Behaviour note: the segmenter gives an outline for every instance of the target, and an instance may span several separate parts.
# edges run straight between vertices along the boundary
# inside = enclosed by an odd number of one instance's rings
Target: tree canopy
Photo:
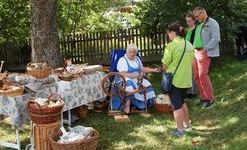
[[[59,33],[82,32],[87,32],[91,30],[98,29],[102,29],[103,26],[107,27],[105,24],[109,23],[109,20],[102,19],[103,14],[110,8],[126,5],[127,0],[71,0],[57,0],[57,9],[58,27]],[[30,27],[31,5],[30,0],[0,0],[0,41],[18,40],[22,40],[26,38],[30,38],[30,31],[31,31]]]
[[[187,11],[192,10],[197,6],[202,6],[207,10],[208,14],[219,22],[221,29],[222,37],[224,41],[231,38],[238,25],[243,23],[247,23],[247,0],[210,0],[212,1],[206,0],[175,0],[177,1],[171,0],[147,0],[142,3],[139,3],[139,8],[136,12],[136,17],[137,15],[141,22],[140,26],[148,32],[152,32],[158,29],[165,29],[166,25],[173,21],[178,20],[185,25],[185,16]]]
[[[134,25],[142,27],[147,32],[152,32],[158,29],[164,29],[167,24],[175,20],[179,20],[185,24],[184,20],[186,12],[189,10],[193,10],[195,6],[202,6],[207,10],[208,14],[219,22],[221,29],[222,37],[226,39],[230,39],[239,24],[247,23],[247,0],[211,0],[213,1],[205,0],[161,0],[144,0],[137,3],[137,7],[133,7],[134,13],[116,13],[110,17],[105,14],[111,10],[111,9],[132,4],[130,0],[57,0],[57,6],[58,30],[60,34],[75,32],[85,33],[91,31],[104,31],[119,28],[123,28],[118,20],[120,16],[124,16]],[[26,38],[30,38],[30,20],[31,12],[29,0],[0,0],[0,42],[7,40],[22,40]]]
[[[20,40],[25,39],[25,38],[30,36],[30,7],[29,0],[0,0],[0,42],[6,40]]]

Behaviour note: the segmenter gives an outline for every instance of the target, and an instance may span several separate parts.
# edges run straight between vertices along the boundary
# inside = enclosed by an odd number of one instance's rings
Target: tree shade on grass
[[[79,121],[75,125],[91,126],[100,132],[100,137],[98,145],[98,149],[101,150],[111,149],[118,150],[118,149],[125,150],[133,149],[138,150],[142,149],[147,150],[157,150],[176,149],[180,150],[187,149],[198,149],[202,150],[211,149],[233,149],[244,150],[247,146],[247,129],[247,118],[246,114],[247,110],[246,106],[247,102],[247,78],[246,61],[237,61],[229,57],[224,57],[219,60],[217,64],[212,64],[211,75],[216,97],[216,103],[211,107],[207,109],[200,109],[199,107],[195,106],[197,102],[196,99],[191,99],[187,100],[191,119],[193,123],[193,131],[187,132],[184,138],[177,139],[171,136],[170,133],[171,129],[175,127],[175,121],[171,115],[159,114],[153,109],[150,110],[152,116],[146,118],[138,114],[130,114],[131,123],[116,123],[112,117],[108,117],[105,113],[98,113],[90,111],[87,118]],[[0,133],[1,139],[12,140],[14,139],[14,132],[11,131],[11,127],[5,122],[0,124]],[[161,91],[159,89],[161,76],[160,74],[154,74],[148,76],[154,86],[158,95]],[[29,128],[26,124],[24,130],[21,134],[21,141],[24,146],[22,148],[28,143]],[[7,150],[7,148],[2,148],[3,150]]]

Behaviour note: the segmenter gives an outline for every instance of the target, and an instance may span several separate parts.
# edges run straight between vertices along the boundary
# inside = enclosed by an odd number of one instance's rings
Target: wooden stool
[[[50,143],[49,138],[54,131],[57,132],[59,131],[61,123],[59,122],[54,123],[48,124],[38,125],[34,123],[32,125],[33,137],[35,150],[51,150],[51,146]]]

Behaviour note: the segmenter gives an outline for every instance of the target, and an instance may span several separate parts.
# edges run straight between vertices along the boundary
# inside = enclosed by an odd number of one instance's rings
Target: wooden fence
[[[60,49],[63,55],[72,58],[73,62],[78,63],[104,64],[109,64],[110,57],[110,53],[112,49],[125,49],[129,43],[135,43],[140,50],[139,52],[144,62],[160,61],[161,57],[163,54],[163,41],[166,41],[166,36],[161,32],[150,35],[146,35],[139,29],[132,28],[127,30],[116,30],[108,32],[97,32],[84,34],[80,34],[62,35],[60,38]]]
[[[31,60],[31,48],[28,41],[27,43],[27,41],[22,43],[16,42],[5,42],[4,44],[0,45],[0,61],[4,61],[4,64],[2,70],[15,71],[20,71],[25,69],[28,62],[29,63]]]
[[[143,62],[147,62],[160,61],[163,54],[163,44],[167,39],[164,33],[159,32],[152,34],[147,35],[140,29],[131,28],[133,29],[121,30],[115,30],[107,32],[97,32],[82,34],[75,34],[60,35],[60,51],[64,57],[71,57],[74,64],[75,63],[82,63],[110,65],[110,53],[112,49],[125,49],[129,43],[134,43],[138,46],[140,55],[142,58]],[[22,70],[26,69],[26,64],[31,61],[31,51],[30,42],[25,42],[21,43],[15,42],[6,42],[0,46],[0,60],[4,60],[5,64],[3,70],[15,71]]]

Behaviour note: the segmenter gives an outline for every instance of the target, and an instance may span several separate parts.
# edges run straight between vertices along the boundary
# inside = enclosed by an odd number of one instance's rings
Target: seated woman
[[[131,92],[138,88],[138,78],[142,78],[143,73],[158,72],[161,70],[158,68],[151,68],[143,67],[142,63],[140,59],[136,54],[137,54],[138,50],[137,46],[134,44],[129,44],[127,47],[126,54],[122,57],[119,60],[117,64],[117,69],[120,73],[126,80],[126,91]],[[141,109],[141,110],[145,109],[144,96],[144,92],[140,92],[142,93],[137,93],[129,97],[127,98],[129,98],[124,109],[125,113],[129,113],[131,105],[137,109]],[[142,84],[145,87],[147,87],[146,91],[146,95],[147,105],[149,107],[153,105],[153,98],[156,97],[155,93],[149,81],[145,79],[143,79]]]

